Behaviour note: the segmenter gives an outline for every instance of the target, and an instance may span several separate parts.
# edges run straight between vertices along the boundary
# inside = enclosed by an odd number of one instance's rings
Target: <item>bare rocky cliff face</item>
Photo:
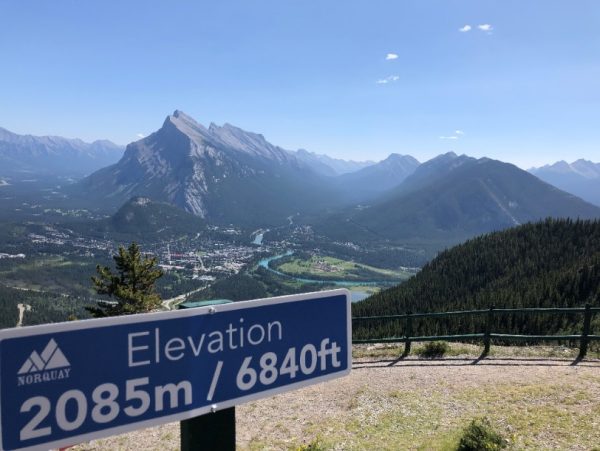
[[[80,187],[85,194],[118,205],[135,196],[146,196],[155,200],[168,202],[196,215],[213,221],[258,224],[276,223],[299,211],[314,210],[329,203],[335,194],[323,179],[291,153],[268,142],[262,135],[248,132],[228,124],[221,126],[213,124],[206,128],[181,111],[177,111],[168,116],[159,130],[143,139],[128,145],[123,158],[116,164],[96,172],[82,182]]]

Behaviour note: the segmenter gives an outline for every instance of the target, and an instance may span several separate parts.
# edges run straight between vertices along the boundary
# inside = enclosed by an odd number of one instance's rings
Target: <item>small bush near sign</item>
[[[478,451],[485,450],[494,451],[504,449],[507,445],[506,441],[498,432],[494,430],[491,424],[487,418],[474,419],[465,429],[459,443],[457,450],[460,451]]]
[[[443,341],[436,342],[428,342],[421,348],[417,352],[418,356],[422,358],[439,358],[444,356],[449,350],[449,346],[447,342]]]

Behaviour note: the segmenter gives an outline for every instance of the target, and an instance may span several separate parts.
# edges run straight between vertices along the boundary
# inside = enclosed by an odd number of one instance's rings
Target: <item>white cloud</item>
[[[394,60],[398,58],[398,54],[392,53],[388,53],[385,59],[388,60]]]
[[[464,25],[461,29],[460,27],[458,31],[463,32],[467,32],[471,30],[472,29],[471,25],[465,24],[467,25]]]
[[[477,28],[482,31],[489,32],[490,32],[494,29],[493,28],[491,24],[481,24],[480,26],[479,24]]]
[[[397,75],[392,75],[385,78],[377,80],[376,83],[377,84],[385,84],[398,81],[400,77]]]
[[[439,139],[446,140],[457,140],[459,139],[465,134],[463,130],[458,129],[456,130],[455,130],[453,134],[449,136],[440,136]]]
[[[141,133],[137,133],[136,136],[141,139],[146,137],[145,136],[145,135]]]

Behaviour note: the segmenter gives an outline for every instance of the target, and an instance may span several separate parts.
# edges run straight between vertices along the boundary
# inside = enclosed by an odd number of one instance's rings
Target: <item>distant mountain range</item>
[[[565,161],[561,161],[538,168],[533,168],[528,171],[539,178],[565,191],[572,193],[581,198],[600,207],[600,163],[594,163],[590,161],[580,159],[571,163]]]
[[[304,149],[300,149],[293,154],[300,160],[304,162],[310,166],[314,171],[323,175],[331,176],[335,176],[354,172],[375,164],[377,162],[371,161],[357,161],[337,159],[325,155],[313,153]]]
[[[269,227],[288,224],[288,218],[294,215],[296,224],[311,225],[318,234],[338,241],[435,242],[442,247],[482,233],[498,230],[547,217],[600,218],[600,209],[541,180],[550,176],[597,183],[600,178],[599,165],[581,160],[571,164],[562,163],[532,170],[535,176],[512,165],[487,158],[477,159],[452,153],[443,154],[422,164],[409,155],[392,154],[378,163],[340,160],[302,150],[290,151],[269,143],[262,135],[243,130],[230,124],[203,126],[180,110],[166,117],[161,128],[147,137],[129,144],[119,161],[120,147],[105,141],[88,144],[78,140],[48,137],[23,137],[0,130],[0,158],[13,155],[2,167],[25,170],[26,164],[64,170],[84,169],[102,161],[101,156],[112,162],[65,190],[69,201],[116,212],[111,226],[115,231],[141,227],[145,224],[166,224],[156,219],[160,216],[201,228],[204,223],[229,224],[244,227]],[[187,216],[176,218],[179,211],[165,211],[170,204],[200,219],[197,224]],[[599,191],[591,189],[582,194],[591,201]],[[151,200],[151,208],[142,208],[140,198]]]
[[[245,131],[230,124],[219,126],[212,124],[206,128],[181,111],[176,111],[168,117],[158,131],[143,139],[128,145],[123,158],[116,164],[98,171],[85,179],[72,190],[74,195],[98,201],[116,208],[135,195],[170,203],[214,223],[232,223],[245,226],[265,226],[287,223],[287,217],[298,214],[313,214],[373,198],[402,182],[420,164],[413,157],[394,154],[379,163],[344,161],[303,151],[292,152],[271,144],[261,135]]]
[[[386,193],[368,206],[350,208],[332,215],[316,225],[317,230],[326,235],[339,240],[412,240],[423,241],[435,239],[441,243],[454,243],[482,233],[499,230],[548,217],[600,218],[600,209],[572,195],[553,187],[513,165],[486,158],[478,159],[449,153],[437,157],[419,166],[402,184]]]
[[[44,136],[18,135],[0,127],[0,176],[43,175],[83,176],[116,162],[122,157],[124,148],[106,140],[95,141],[91,143],[87,143],[78,139],[69,139],[53,136]]]

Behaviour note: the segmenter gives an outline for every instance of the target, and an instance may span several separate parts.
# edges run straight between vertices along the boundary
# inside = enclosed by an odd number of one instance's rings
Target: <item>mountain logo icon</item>
[[[70,363],[58,346],[54,339],[50,339],[50,340],[40,355],[35,349],[19,370],[18,375],[22,375],[26,374],[62,368],[69,367]]]

